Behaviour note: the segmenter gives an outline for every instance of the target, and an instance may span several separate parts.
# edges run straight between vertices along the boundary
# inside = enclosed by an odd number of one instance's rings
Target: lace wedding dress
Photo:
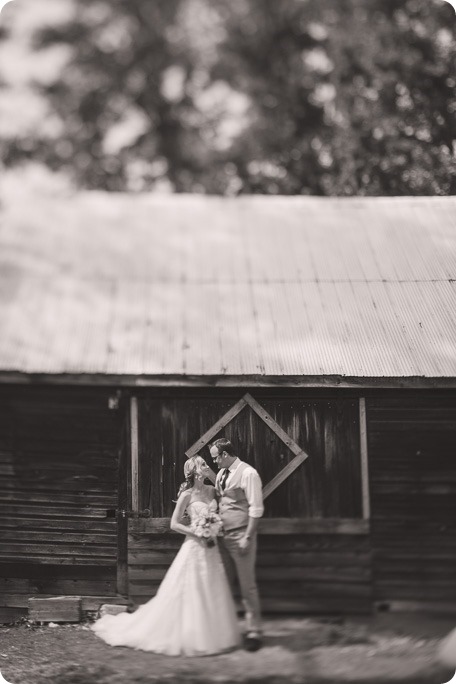
[[[189,656],[208,655],[230,650],[240,643],[240,633],[233,600],[218,547],[209,548],[193,538],[187,536],[164,578],[155,597],[132,613],[122,613],[116,616],[106,615],[94,623],[92,630],[107,643],[113,646],[127,646],[137,649],[175,656],[182,655]],[[187,511],[192,521],[213,504],[198,501],[188,504]]]

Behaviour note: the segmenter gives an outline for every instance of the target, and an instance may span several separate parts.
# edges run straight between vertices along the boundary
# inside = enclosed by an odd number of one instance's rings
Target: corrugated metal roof
[[[456,377],[456,198],[374,198],[246,197],[231,199],[200,196],[131,196],[84,193],[66,197],[35,196],[25,199],[10,193],[2,203],[0,235],[0,370],[50,374],[92,374],[208,376],[346,376],[356,378]]]

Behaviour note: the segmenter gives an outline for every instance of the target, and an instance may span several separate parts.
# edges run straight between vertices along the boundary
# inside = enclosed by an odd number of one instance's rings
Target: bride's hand
[[[186,534],[187,537],[192,539],[203,545],[204,545],[204,539],[195,534],[193,531],[189,530],[188,531]]]

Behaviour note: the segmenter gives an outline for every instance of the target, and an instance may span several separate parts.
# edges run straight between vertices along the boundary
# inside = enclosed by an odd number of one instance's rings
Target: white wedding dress
[[[233,649],[240,644],[240,634],[235,607],[218,546],[209,548],[193,538],[187,537],[166,574],[155,596],[131,614],[105,615],[92,625],[93,631],[107,643],[113,646],[128,646],[136,649],[174,656],[200,656],[214,654]],[[213,505],[198,501],[188,504],[187,511],[192,520]]]

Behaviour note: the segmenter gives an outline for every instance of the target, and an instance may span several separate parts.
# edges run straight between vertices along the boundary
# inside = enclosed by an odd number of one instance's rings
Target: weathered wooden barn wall
[[[258,575],[265,611],[362,612],[370,609],[371,569],[368,524],[363,520],[359,424],[359,404],[357,399],[302,392],[252,390],[252,394],[294,441],[309,453],[309,458],[268,498],[259,540]],[[180,536],[166,533],[182,475],[186,450],[236,403],[244,392],[219,390],[157,394],[150,391],[139,396],[139,510],[143,517],[129,520],[129,572],[130,594],[136,603],[143,602],[153,594],[183,540]],[[221,432],[239,446],[239,456],[257,468],[265,485],[293,458],[293,454],[267,425],[248,406]],[[206,447],[202,453],[211,461]]]
[[[117,410],[110,410],[108,390],[1,386],[0,391],[0,615],[2,619],[24,613],[29,595],[60,595],[106,596],[116,594],[117,541],[118,469],[122,421]],[[85,607],[90,608],[90,600],[86,600]]]
[[[366,390],[368,459],[370,486],[371,521],[364,520],[360,443],[360,390],[254,389],[249,390],[292,439],[309,453],[309,458],[268,498],[259,541],[258,573],[265,611],[300,612],[362,612],[370,609],[373,601],[393,607],[456,610],[456,393],[452,390]],[[116,509],[128,509],[127,488],[131,487],[126,441],[131,435],[126,420],[130,393],[138,396],[139,515],[130,514],[128,546],[129,592],[137,604],[152,596],[183,539],[167,531],[182,473],[186,450],[244,394],[241,389],[123,389],[118,406],[116,389],[2,385],[0,391],[0,618],[24,615],[29,595],[84,595],[86,608],[99,597],[126,593],[127,518],[116,514]],[[294,457],[285,445],[248,406],[222,432],[240,446],[241,457],[257,466],[265,484]]]
[[[372,516],[372,544],[374,552],[374,597],[377,602],[405,608],[432,608],[456,612],[456,395],[454,391],[443,393],[423,393],[397,392],[386,397],[369,399],[367,403],[368,434]]]

